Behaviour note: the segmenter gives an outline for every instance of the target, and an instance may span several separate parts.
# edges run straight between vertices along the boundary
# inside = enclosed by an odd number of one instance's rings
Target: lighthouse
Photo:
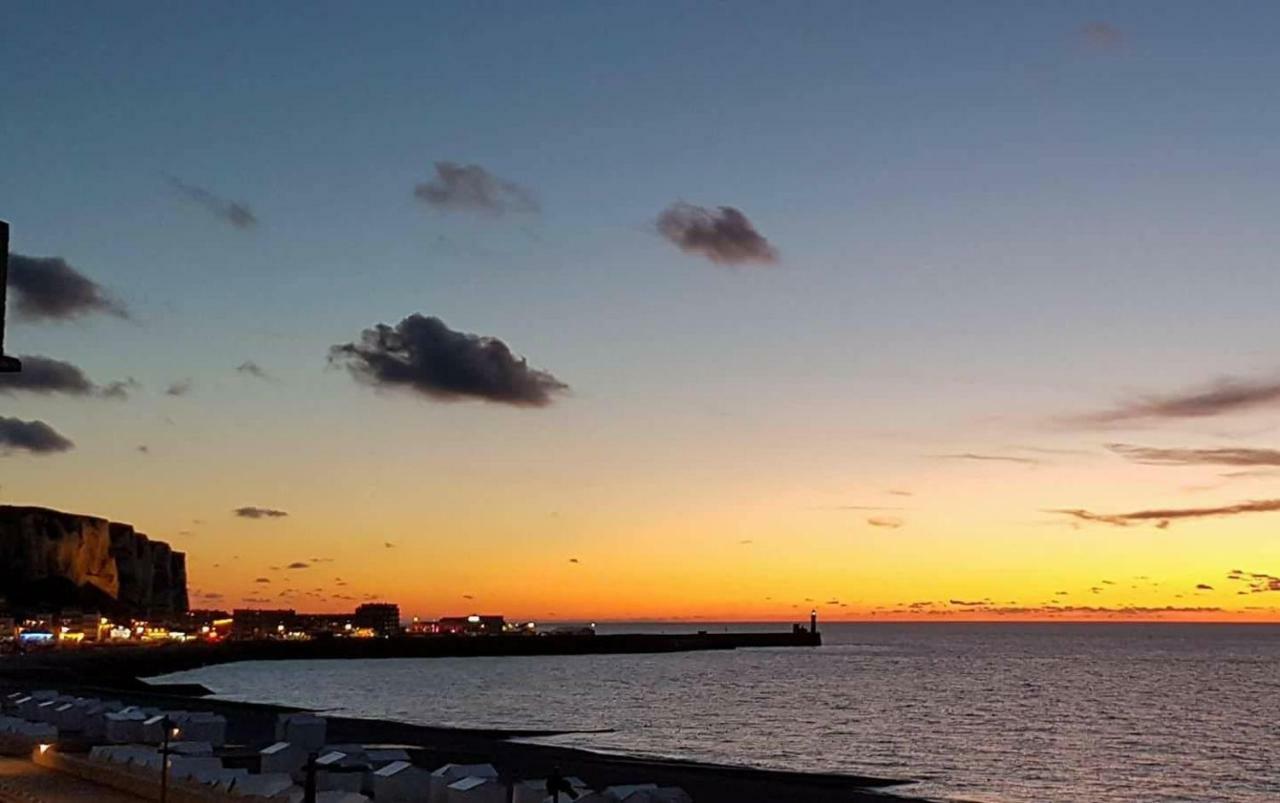
[[[815,635],[818,633],[817,622],[817,614],[816,609],[811,609],[810,620],[810,632]]]

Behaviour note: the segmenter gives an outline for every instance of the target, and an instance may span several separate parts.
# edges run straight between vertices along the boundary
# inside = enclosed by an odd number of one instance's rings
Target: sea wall
[[[165,542],[153,541],[126,524],[113,523],[101,518],[35,507],[0,506],[0,594],[14,610],[58,610],[73,608],[125,615],[160,616],[186,612],[188,605],[184,553],[174,552]]]

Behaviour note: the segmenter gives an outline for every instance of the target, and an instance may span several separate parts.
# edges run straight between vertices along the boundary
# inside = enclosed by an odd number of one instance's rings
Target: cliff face
[[[108,522],[104,519],[33,507],[0,506],[0,597],[6,598],[12,608],[24,610],[77,608],[123,615],[154,617],[185,612],[188,607],[184,553],[173,552],[167,543],[152,541],[128,525]]]

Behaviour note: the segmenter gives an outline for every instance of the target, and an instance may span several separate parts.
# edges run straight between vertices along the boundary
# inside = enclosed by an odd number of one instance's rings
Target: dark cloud
[[[193,388],[193,381],[189,378],[176,381],[172,383],[167,387],[165,392],[167,396],[180,397],[185,396],[189,394]]]
[[[1091,47],[1106,50],[1114,49],[1123,45],[1125,36],[1122,31],[1108,23],[1100,21],[1095,21],[1087,24],[1080,29],[1080,35],[1083,41]]]
[[[871,517],[866,519],[866,523],[872,526],[882,528],[896,529],[903,526],[904,522],[901,518],[895,517]]]
[[[7,455],[19,450],[34,454],[48,454],[64,452],[74,448],[74,443],[60,434],[47,424],[38,420],[24,421],[19,419],[0,416],[0,455]]]
[[[1024,457],[984,454],[968,452],[932,455],[939,459],[977,461],[1008,462],[1029,465],[1037,465],[1042,462],[1036,459]]]
[[[1266,573],[1256,572],[1244,572],[1234,568],[1227,576],[1228,580],[1247,584],[1248,591],[1236,592],[1240,594],[1255,593],[1280,592],[1280,577]]]
[[[251,360],[246,360],[236,367],[237,372],[263,380],[268,380],[271,378],[269,374],[255,362]]]
[[[305,562],[300,561],[296,561],[287,565],[285,569],[296,570],[305,569],[310,568],[309,564]]]
[[[553,395],[567,390],[568,386],[550,373],[530,368],[526,360],[516,357],[502,340],[451,330],[438,318],[412,314],[393,327],[383,324],[364,331],[360,342],[332,346],[329,357],[331,364],[344,364],[356,379],[378,388],[400,388],[415,391],[429,398],[444,401],[472,399],[522,406],[540,407],[552,403]]]
[[[288,513],[282,510],[266,508],[254,506],[246,506],[235,509],[233,512],[237,516],[243,518],[255,519],[268,518],[282,518],[288,516]]]
[[[1105,447],[1133,462],[1152,465],[1218,465],[1241,466],[1280,466],[1280,450],[1265,448],[1248,448],[1244,447],[1199,449],[1191,448],[1160,448],[1144,447],[1112,442]]]
[[[538,212],[538,202],[528,190],[513,182],[498,178],[479,165],[461,165],[453,162],[441,161],[434,164],[436,176],[430,181],[415,185],[414,196],[433,207],[448,211],[468,211],[499,215],[509,212]]]
[[[126,319],[130,317],[126,307],[106,293],[98,284],[77,271],[64,260],[56,257],[30,257],[11,253],[9,264],[9,285],[15,291],[16,313],[26,320],[67,320],[99,313]]]
[[[683,251],[703,256],[716,263],[733,265],[751,262],[776,263],[779,255],[742,212],[734,207],[722,206],[715,210],[678,201],[663,211],[657,219],[657,228],[663,236]]]
[[[383,546],[387,549],[391,549],[396,547],[396,544],[395,544],[391,542],[384,542]]]
[[[905,490],[898,490],[891,489],[887,493],[891,495],[898,496],[909,497],[914,496],[914,492]]]
[[[853,511],[866,511],[870,512],[879,511],[898,511],[905,508],[894,506],[862,505],[836,505],[824,509],[832,510]]]
[[[991,600],[987,599],[971,601],[956,599],[950,599],[947,603],[953,606],[964,607],[969,607],[989,605],[991,604]]]
[[[1147,396],[1122,404],[1114,409],[1069,419],[1074,423],[1086,425],[1111,425],[1162,419],[1203,418],[1239,412],[1280,403],[1280,380],[1259,381],[1232,379],[1221,379],[1208,388],[1161,396]]]
[[[150,450],[148,446],[144,444],[136,446],[137,451],[142,454],[150,454]]]
[[[579,564],[580,562],[578,558],[570,558],[568,562],[572,564]]]
[[[188,184],[176,178],[170,177],[169,182],[182,196],[202,207],[221,220],[239,229],[250,229],[259,222],[247,205],[222,198],[203,188]]]
[[[1201,583],[1196,585],[1196,590],[1213,590],[1213,586]]]
[[[260,584],[267,584],[272,583],[270,579],[266,577],[257,577],[254,582]]]
[[[104,398],[119,399],[127,398],[129,390],[138,384],[132,380],[119,381],[100,386],[91,381],[80,368],[68,362],[37,355],[19,355],[23,370],[16,373],[0,374],[0,393],[9,394],[20,392],[44,395],[60,394],[82,397],[96,396]]]
[[[1143,510],[1117,514],[1101,514],[1082,509],[1054,509],[1047,512],[1070,516],[1079,520],[1122,526],[1152,522],[1163,530],[1173,520],[1230,516],[1255,513],[1280,512],[1280,500],[1272,500],[1253,500],[1230,505],[1211,507]]]

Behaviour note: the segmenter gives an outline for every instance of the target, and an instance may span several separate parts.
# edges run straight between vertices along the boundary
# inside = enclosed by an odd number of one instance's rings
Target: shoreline
[[[924,800],[883,791],[914,783],[908,780],[839,773],[822,773],[767,769],[691,761],[677,758],[643,757],[517,740],[584,732],[579,731],[524,729],[475,729],[418,725],[393,720],[335,716],[317,712],[328,720],[330,744],[351,743],[405,746],[416,763],[431,768],[447,763],[492,763],[504,772],[527,778],[545,777],[556,766],[566,775],[578,775],[597,788],[615,784],[651,782],[684,788],[699,803],[773,803],[779,800],[814,801],[818,803],[919,803]],[[53,687],[64,693],[120,700],[124,703],[168,709],[205,710],[227,717],[229,742],[254,751],[274,742],[275,716],[288,711],[310,710],[266,703],[226,700],[166,693],[162,688],[128,687],[92,682],[58,682],[56,678],[27,676],[21,679],[0,677],[0,687],[4,692]]]

